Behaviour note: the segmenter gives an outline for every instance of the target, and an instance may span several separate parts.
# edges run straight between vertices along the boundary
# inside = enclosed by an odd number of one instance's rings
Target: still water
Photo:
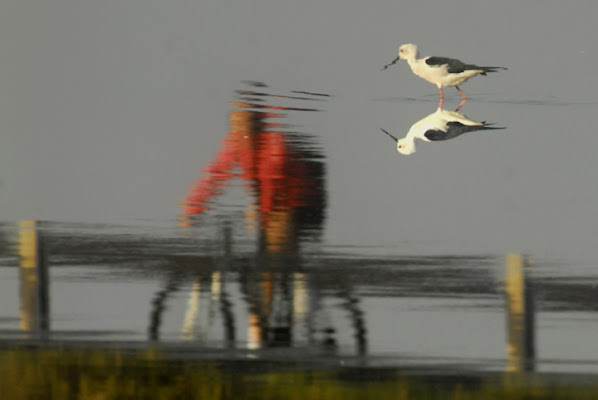
[[[329,213],[327,158],[316,135],[292,123],[293,119],[321,111],[332,96],[324,93],[272,91],[265,83],[241,82],[228,115],[229,127],[213,157],[188,186],[177,216],[170,225],[150,222],[136,225],[94,224],[29,221],[2,224],[3,251],[2,294],[6,297],[0,333],[10,341],[152,343],[192,345],[196,357],[202,358],[203,350],[236,350],[249,357],[321,359],[334,364],[443,366],[462,365],[477,370],[597,371],[598,361],[594,332],[598,325],[595,299],[598,277],[593,266],[535,259],[529,254],[409,254],[410,245],[397,248],[328,245],[322,237]],[[388,144],[381,133],[377,138],[382,149]]]
[[[519,377],[518,386],[547,387],[547,382],[594,382],[598,367],[598,246],[598,199],[594,95],[598,82],[588,66],[598,62],[595,46],[594,3],[538,8],[531,5],[460,3],[467,17],[492,14],[498,18],[466,25],[450,24],[446,36],[435,30],[454,9],[422,2],[404,8],[382,1],[367,6],[356,3],[341,11],[331,5],[281,4],[264,0],[232,8],[209,2],[166,7],[159,2],[101,3],[73,8],[63,1],[35,12],[17,3],[0,6],[0,33],[15,40],[0,43],[6,62],[0,75],[3,117],[0,123],[0,343],[7,352],[0,365],[10,379],[17,379],[13,365],[58,365],[56,382],[63,382],[62,368],[75,366],[87,388],[98,383],[85,375],[89,365],[113,365],[116,377],[129,365],[167,366],[174,376],[152,376],[159,382],[196,376],[177,363],[186,362],[210,377],[229,392],[212,398],[235,398],[234,376],[261,382],[252,388],[294,384],[296,388],[314,386],[347,399],[346,384],[367,381],[373,394],[397,396],[397,391],[428,386],[452,394],[457,388],[503,387],[502,377]],[[437,111],[438,89],[413,75],[404,62],[380,72],[402,42],[417,41],[423,55],[454,56],[477,64],[506,66],[510,70],[473,79],[462,87],[470,98],[461,108],[456,90],[446,87],[444,109]],[[450,116],[457,106],[464,117],[505,129],[468,132],[445,142],[416,142],[417,152],[403,156],[384,132],[401,139],[415,123],[438,113]],[[560,33],[548,27],[557,21],[572,28]],[[365,21],[377,21],[367,33],[355,28]],[[315,390],[300,395],[323,398]],[[397,382],[405,373],[416,380]]]

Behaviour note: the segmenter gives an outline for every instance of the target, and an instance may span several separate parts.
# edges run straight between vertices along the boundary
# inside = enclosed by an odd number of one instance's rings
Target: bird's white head
[[[411,154],[415,152],[415,144],[413,138],[407,137],[400,139],[397,142],[397,151],[403,154],[407,155]]]
[[[404,44],[399,47],[399,51],[398,55],[399,59],[407,60],[416,58],[418,54],[418,50],[416,45],[412,44]]]

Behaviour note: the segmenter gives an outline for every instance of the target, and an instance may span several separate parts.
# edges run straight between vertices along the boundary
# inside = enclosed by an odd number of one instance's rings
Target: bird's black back
[[[429,130],[424,133],[424,135],[428,140],[433,141],[440,141],[452,139],[465,133],[470,132],[481,130],[505,129],[501,127],[492,127],[485,124],[480,126],[473,126],[465,125],[459,122],[452,121],[447,123],[447,131],[437,130]]]
[[[463,72],[467,70],[483,70],[482,76],[489,72],[495,72],[500,69],[507,69],[503,67],[485,67],[479,66],[472,64],[466,64],[456,59],[441,57],[430,57],[425,60],[427,65],[440,67],[438,66],[446,65],[448,73],[459,73]]]

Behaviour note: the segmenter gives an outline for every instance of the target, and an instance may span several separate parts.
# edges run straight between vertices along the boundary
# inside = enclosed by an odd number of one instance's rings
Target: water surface
[[[572,5],[507,2],[484,4],[477,2],[400,4],[386,1],[322,4],[308,1],[289,4],[260,0],[233,6],[209,1],[200,3],[142,1],[77,5],[62,0],[31,7],[21,2],[0,5],[0,49],[4,56],[0,76],[0,296],[0,343],[5,347],[118,349],[124,352],[161,348],[170,360],[228,361],[242,373],[241,363],[285,363],[327,371],[339,368],[373,368],[372,376],[381,376],[383,368],[449,374],[457,368],[461,377],[517,373],[528,384],[541,374],[554,373],[568,381],[597,372],[598,358],[595,342],[598,283],[598,228],[594,115],[598,82],[592,68],[598,61],[595,47],[597,6],[590,1]],[[417,153],[403,157],[380,127],[401,138],[415,122],[437,110],[437,88],[412,75],[405,62],[380,71],[402,43],[417,42],[423,55],[456,57],[468,62],[508,67],[507,71],[473,79],[461,86],[470,99],[459,111],[471,119],[506,128],[500,131],[470,132],[447,142],[417,143]],[[445,110],[455,110],[461,98],[453,88],[446,88]]]

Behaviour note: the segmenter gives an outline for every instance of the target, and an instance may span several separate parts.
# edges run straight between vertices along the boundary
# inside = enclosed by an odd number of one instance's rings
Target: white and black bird
[[[459,60],[450,58],[430,56],[429,57],[419,58],[418,47],[413,44],[404,44],[399,47],[398,57],[382,68],[384,69],[400,60],[406,60],[414,74],[434,84],[439,88],[440,98],[439,108],[441,108],[444,100],[443,87],[455,87],[461,95],[463,99],[459,107],[467,100],[467,97],[458,86],[476,75],[485,75],[489,72],[495,72],[508,69],[503,67],[479,66],[472,64],[467,64]]]
[[[415,139],[419,139],[427,142],[436,141],[442,141],[455,138],[465,133],[481,130],[487,130],[506,129],[503,127],[495,127],[491,126],[485,122],[478,122],[470,119],[456,111],[444,110],[438,107],[438,110],[413,124],[405,137],[400,140],[385,130],[380,129],[397,142],[397,151],[403,154],[409,155],[415,152]]]

